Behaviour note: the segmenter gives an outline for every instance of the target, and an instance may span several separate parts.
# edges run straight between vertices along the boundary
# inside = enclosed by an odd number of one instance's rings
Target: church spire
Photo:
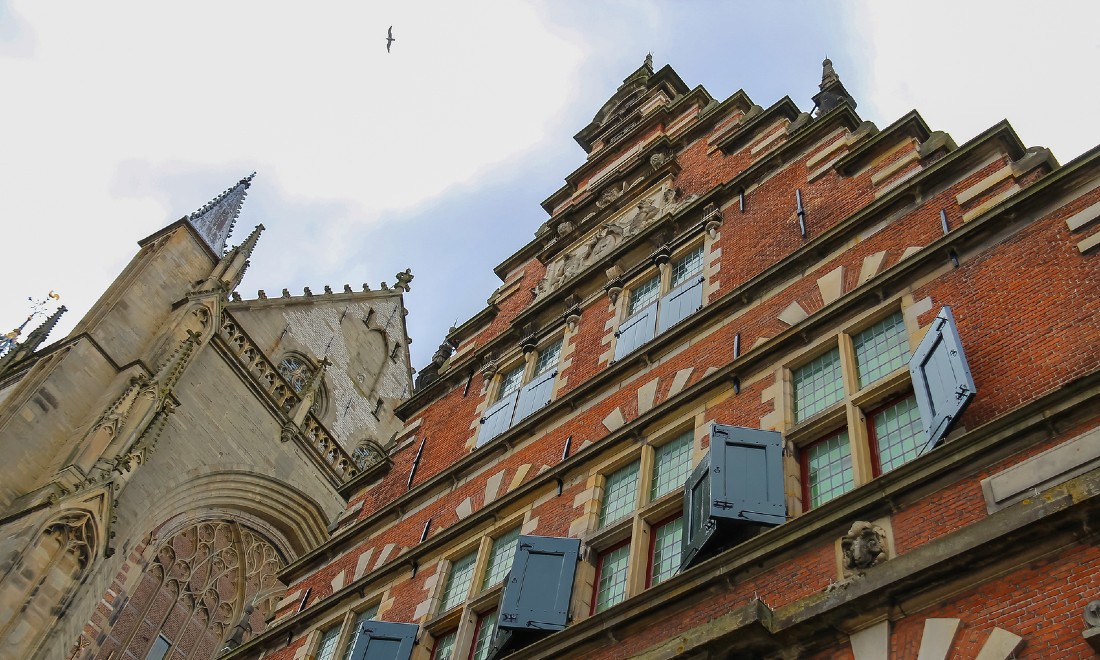
[[[0,357],[0,374],[4,371],[7,366],[18,362],[31,355],[46,339],[57,323],[60,318],[68,309],[62,304],[58,309],[40,325],[28,334],[24,341],[15,345],[12,349]]]
[[[822,63],[823,69],[822,80],[819,86],[819,92],[812,97],[816,108],[815,116],[823,115],[842,103],[847,103],[854,110],[857,105],[855,99],[846,91],[830,60],[827,56]]]
[[[226,190],[202,207],[189,215],[187,219],[216,254],[220,255],[224,252],[228,238],[239,215],[248,189],[255,172],[239,180],[237,184]]]

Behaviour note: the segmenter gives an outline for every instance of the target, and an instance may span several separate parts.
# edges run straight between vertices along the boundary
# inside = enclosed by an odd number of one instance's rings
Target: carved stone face
[[[871,567],[887,559],[885,532],[880,528],[870,523],[860,521],[854,524],[847,535],[841,541],[845,569],[853,572]]]

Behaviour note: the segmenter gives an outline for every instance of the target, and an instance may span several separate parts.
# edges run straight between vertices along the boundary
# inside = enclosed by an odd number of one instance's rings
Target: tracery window
[[[282,359],[278,366],[279,373],[285,378],[295,391],[300,393],[309,382],[313,374],[313,369],[305,359],[292,355],[288,355]]]

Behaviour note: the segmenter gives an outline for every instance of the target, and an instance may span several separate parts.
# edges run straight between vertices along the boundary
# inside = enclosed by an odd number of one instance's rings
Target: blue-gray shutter
[[[349,660],[409,660],[418,630],[417,624],[387,622],[370,620],[360,623],[360,633],[357,637]]]
[[[715,524],[710,514],[711,508],[710,485],[710,452],[708,452],[691,474],[684,486],[684,503],[682,533],[682,550],[680,570],[683,570],[695,562],[715,533]]]
[[[623,321],[615,335],[617,339],[615,353],[615,360],[619,360],[653,338],[654,334],[657,303],[655,302],[633,316]]]
[[[497,627],[504,630],[532,630],[557,631],[565,628],[568,620],[569,606],[580,545],[580,539],[521,535],[518,540],[512,566],[502,594]]]
[[[510,427],[518,393],[513,391],[487,410],[481,420],[481,427],[478,438],[477,445],[479,447],[485,444],[502,433]]]
[[[667,294],[660,302],[660,308],[657,325],[657,333],[660,334],[702,308],[702,294],[704,277],[698,276],[681,285]]]
[[[931,449],[946,435],[976,394],[976,388],[964,354],[961,341],[949,306],[944,306],[933,322],[932,326],[919,345],[909,363],[909,367],[914,391],[927,439],[926,445],[922,453]]]
[[[713,424],[710,432],[712,514],[716,517],[762,524],[778,525],[786,521],[786,505],[783,476],[782,437],[780,432],[718,424]]]
[[[514,417],[516,423],[548,404],[551,398],[555,378],[558,372],[552,369],[536,377],[521,390],[519,394]]]

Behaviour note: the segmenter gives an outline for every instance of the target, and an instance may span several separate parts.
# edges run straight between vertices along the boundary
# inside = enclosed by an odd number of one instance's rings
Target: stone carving
[[[415,383],[416,390],[418,390],[434,381],[438,379],[440,371],[444,364],[450,357],[454,349],[449,342],[444,341],[433,355],[431,363],[419,371]]]
[[[596,203],[597,207],[604,208],[611,204],[622,194],[622,190],[617,187],[608,187],[602,191]]]
[[[884,561],[888,558],[888,546],[885,531],[880,527],[869,522],[857,521],[852,526],[847,534],[841,540],[841,546],[843,558],[844,577],[849,577]]]
[[[557,232],[560,237],[564,237],[572,231],[574,227],[573,223],[567,220],[565,220],[558,224],[557,228]]]

